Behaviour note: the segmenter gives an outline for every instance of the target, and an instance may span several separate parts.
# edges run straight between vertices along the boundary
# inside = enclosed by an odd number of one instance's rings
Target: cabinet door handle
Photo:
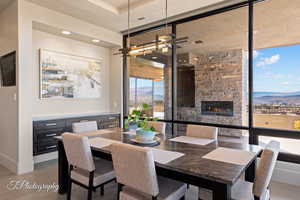
[[[52,145],[54,146],[49,146],[45,148],[47,149],[51,149],[56,148],[56,145]]]
[[[55,136],[58,134],[47,134],[46,137],[50,137]]]
[[[50,124],[46,124],[46,126],[56,126],[58,124],[54,123],[48,123]]]

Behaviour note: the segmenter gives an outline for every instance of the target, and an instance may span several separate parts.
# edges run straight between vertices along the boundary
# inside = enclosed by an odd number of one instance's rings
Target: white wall
[[[110,83],[109,79],[110,71],[110,49],[104,48],[78,41],[57,36],[47,33],[34,30],[33,33],[33,81],[34,88],[33,111],[33,116],[48,115],[78,114],[104,112],[110,112]],[[101,97],[96,99],[80,99],[76,100],[72,99],[67,100],[60,100],[56,99],[46,100],[47,99],[41,100],[40,98],[39,83],[40,79],[39,74],[39,49],[46,49],[87,57],[98,59],[102,60],[101,76],[102,86],[101,93]]]
[[[17,143],[18,138],[17,135],[18,104],[15,96],[17,92],[17,87],[16,86],[12,87],[0,87],[0,164],[15,172],[17,171],[17,164],[18,156],[17,152],[18,148]],[[0,56],[4,55],[13,51],[18,51],[18,5],[16,1],[11,4],[4,10],[0,14]]]
[[[90,103],[81,101],[81,105],[78,105],[72,102],[70,103],[60,101],[55,103],[46,102],[40,102],[37,98],[37,87],[36,83],[37,79],[36,62],[34,50],[36,46],[42,45],[41,46],[50,44],[49,41],[45,43],[32,40],[37,36],[39,38],[42,34],[33,33],[32,25],[33,21],[73,32],[93,38],[98,38],[104,41],[121,46],[122,42],[122,35],[118,33],[90,24],[80,20],[31,3],[24,0],[18,0],[19,4],[19,74],[18,79],[20,83],[18,88],[19,106],[18,131],[18,173],[25,173],[33,170],[32,141],[32,118],[34,115],[60,113],[86,112],[95,108],[95,101],[92,102],[92,105],[87,105]],[[62,48],[66,50],[72,49],[72,51],[82,54],[83,50],[71,48],[78,47],[79,43],[74,42],[69,46],[56,46],[52,45],[47,49],[55,49]],[[95,55],[94,50],[89,50],[85,53]],[[110,106],[101,106],[100,110],[112,107]],[[53,36],[48,40],[60,40]],[[53,112],[48,110],[47,105],[54,109]],[[60,110],[55,108],[56,104],[62,109]],[[108,87],[111,81],[106,79]],[[108,65],[110,59],[106,60]],[[105,55],[110,55],[107,51]],[[108,93],[108,99],[111,97]],[[82,106],[84,104],[87,108]],[[100,52],[102,50],[96,50]],[[33,107],[38,106],[38,108]]]
[[[110,50],[110,84],[111,88],[112,88],[110,92],[111,106],[111,111],[116,112],[120,112],[123,108],[123,98],[122,100],[123,94],[123,86],[122,88],[123,82],[123,68],[122,55],[113,55],[119,50],[115,48]]]

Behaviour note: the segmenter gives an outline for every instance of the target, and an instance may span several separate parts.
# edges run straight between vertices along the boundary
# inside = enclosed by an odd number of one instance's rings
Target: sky
[[[296,45],[292,46],[279,47],[259,50],[254,50],[254,92],[293,92],[300,91],[300,45]]]

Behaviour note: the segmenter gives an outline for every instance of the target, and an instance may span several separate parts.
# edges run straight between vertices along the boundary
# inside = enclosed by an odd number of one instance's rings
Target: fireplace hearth
[[[233,116],[234,112],[233,111],[233,101],[201,101],[201,114],[204,115],[208,115],[225,116]]]

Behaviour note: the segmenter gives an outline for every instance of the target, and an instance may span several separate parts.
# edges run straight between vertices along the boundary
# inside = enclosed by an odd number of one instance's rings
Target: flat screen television
[[[0,78],[1,84],[0,86],[5,87],[11,86],[15,86],[16,84],[16,52],[13,52],[0,57]]]

